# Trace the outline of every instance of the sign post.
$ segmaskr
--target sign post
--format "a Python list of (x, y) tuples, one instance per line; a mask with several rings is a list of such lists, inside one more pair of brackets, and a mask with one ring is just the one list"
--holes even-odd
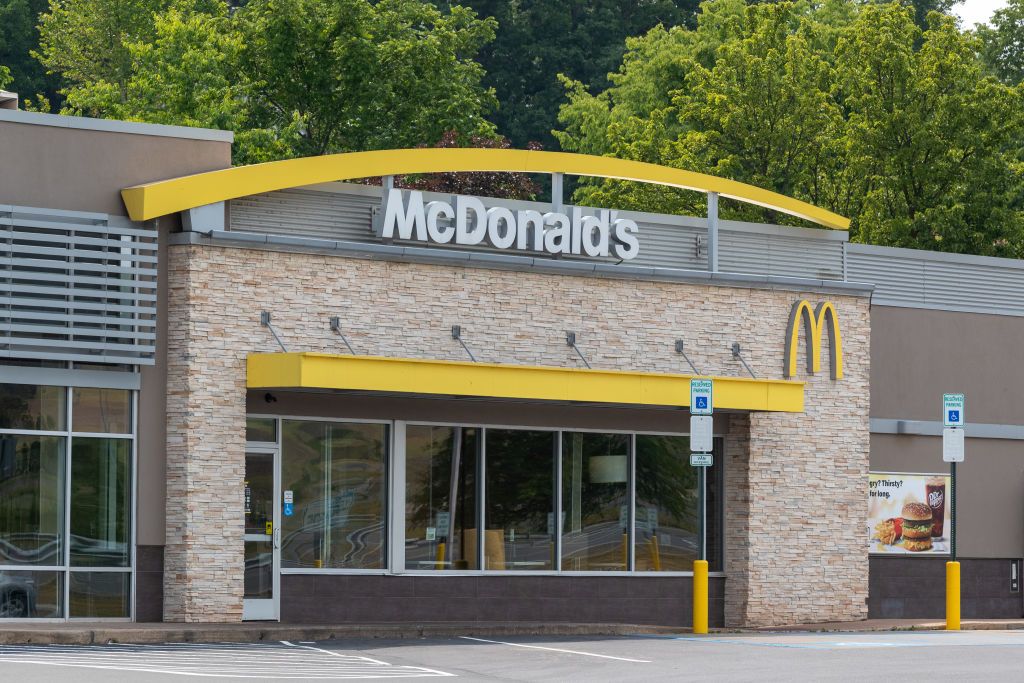
[(950, 463), (950, 524), (950, 542), (951, 558), (946, 567), (946, 630), (960, 630), (960, 564), (957, 560), (956, 532), (957, 528), (956, 497), (957, 463), (964, 461), (965, 396), (961, 394), (943, 394), (943, 460)]
[(691, 450), (690, 465), (698, 468), (698, 559), (694, 561), (693, 582), (693, 634), (706, 634), (708, 630), (708, 563), (706, 557), (706, 468), (713, 464), (713, 381), (709, 379), (691, 379), (690, 388), (690, 446)]

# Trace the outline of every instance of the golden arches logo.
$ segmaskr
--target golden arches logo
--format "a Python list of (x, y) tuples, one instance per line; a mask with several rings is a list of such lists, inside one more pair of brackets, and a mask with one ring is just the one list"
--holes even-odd
[(822, 334), (826, 325), (829, 333), (830, 343), (831, 379), (836, 380), (843, 378), (842, 340), (836, 307), (829, 301), (822, 302), (812, 311), (810, 303), (804, 299), (794, 303), (790, 316), (787, 333), (784, 362), (784, 377), (789, 378), (796, 376), (799, 336), (799, 321), (803, 318), (807, 349), (807, 373), (814, 374), (820, 370)]

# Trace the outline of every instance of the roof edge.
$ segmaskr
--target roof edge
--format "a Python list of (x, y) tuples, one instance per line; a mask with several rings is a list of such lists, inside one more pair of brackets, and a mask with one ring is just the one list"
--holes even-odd
[(218, 142), (233, 143), (234, 133), (230, 131), (169, 125), (63, 115), (0, 109), (0, 122), (8, 122), (24, 124), (106, 132)]

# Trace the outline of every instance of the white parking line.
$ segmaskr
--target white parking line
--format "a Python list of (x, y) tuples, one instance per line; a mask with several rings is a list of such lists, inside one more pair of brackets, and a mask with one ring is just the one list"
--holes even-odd
[(516, 647), (543, 650), (585, 656), (622, 661), (638, 663), (651, 663), (651, 660), (644, 660), (627, 658), (601, 654), (541, 646), (490, 640), (479, 638), (464, 636), (460, 636), (461, 639), (487, 643), (504, 645)]
[(5, 663), (10, 663), (168, 674), (184, 676), (277, 680), (297, 679), (312, 680), (449, 677), (455, 675), (423, 667), (395, 665), (368, 657), (282, 641), (282, 645), (268, 644), (232, 644), (100, 645), (0, 646), (0, 668)]

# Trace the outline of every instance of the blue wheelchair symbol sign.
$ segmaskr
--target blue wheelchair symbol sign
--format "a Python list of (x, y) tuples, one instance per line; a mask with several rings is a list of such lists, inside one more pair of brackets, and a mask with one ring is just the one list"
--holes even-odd
[(696, 408), (701, 410), (707, 409), (708, 405), (708, 398), (705, 396), (699, 396), (695, 398), (696, 404)]
[(284, 503), (283, 508), (283, 512), (284, 516), (292, 516), (294, 511), (292, 503)]
[(960, 411), (956, 410), (948, 410), (948, 422), (953, 423), (959, 423), (960, 419)]

